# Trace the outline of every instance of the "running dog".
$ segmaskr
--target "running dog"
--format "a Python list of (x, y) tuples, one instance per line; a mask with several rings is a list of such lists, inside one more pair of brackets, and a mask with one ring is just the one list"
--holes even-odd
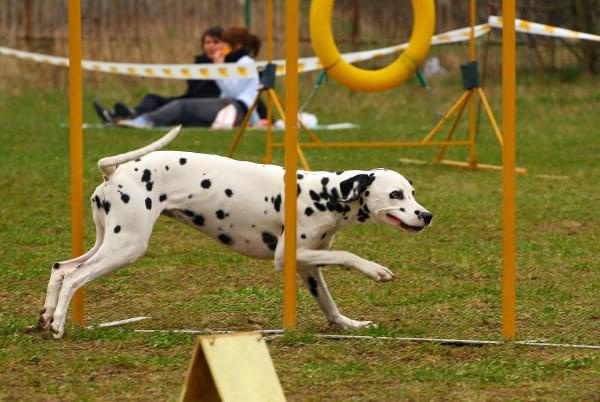
[[(165, 215), (187, 224), (212, 237), (222, 244), (245, 256), (274, 260), (276, 270), (282, 270), (285, 229), (283, 224), (284, 171), (281, 167), (241, 161), (214, 155), (175, 151), (157, 151), (178, 136), (181, 127), (176, 127), (158, 140), (138, 150), (101, 159), (98, 164), (104, 180), (95, 190), (91, 198), (93, 217), (96, 227), (96, 243), (87, 253), (71, 260), (53, 263), (44, 307), (40, 313), (38, 328), (51, 330), (55, 339), (63, 336), (66, 314), (74, 292), (89, 282), (141, 257), (146, 251), (154, 224), (160, 215)], [(412, 183), (399, 174), (386, 168), (366, 171), (355, 170), (332, 172), (297, 171), (297, 272), (329, 321), (346, 329), (359, 328), (371, 325), (371, 321), (356, 321), (341, 314), (331, 296), (321, 273), (323, 265), (339, 265), (351, 267), (375, 281), (391, 281), (395, 276), (388, 268), (347, 251), (330, 250), (335, 233), (342, 228), (359, 223), (376, 223), (388, 225), (410, 233), (419, 232), (431, 224), (432, 214), (415, 201)]]

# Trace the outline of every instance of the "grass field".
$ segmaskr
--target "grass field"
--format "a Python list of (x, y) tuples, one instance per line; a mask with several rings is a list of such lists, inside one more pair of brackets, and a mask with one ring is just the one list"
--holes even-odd
[[(280, 328), (282, 315), (282, 274), (274, 272), (272, 262), (248, 259), (232, 253), (192, 229), (162, 218), (158, 222), (146, 257), (85, 287), (87, 324), (94, 324), (146, 314), (154, 319), (114, 329), (82, 329), (68, 322), (64, 339), (58, 342), (22, 329), (36, 322), (53, 262), (67, 258), (70, 252), (68, 166), (67, 92), (8, 87), (0, 96), (0, 195), (0, 400), (52, 401), (57, 400), (177, 400), (195, 340), (194, 336), (170, 333), (140, 334), (131, 329), (155, 328), (234, 329)], [(384, 167), (396, 169), (414, 181), (419, 201), (435, 214), (433, 227), (418, 235), (406, 235), (388, 227), (358, 226), (338, 234), (334, 248), (346, 249), (390, 267), (398, 278), (392, 283), (376, 284), (345, 268), (327, 267), (324, 273), (340, 309), (352, 318), (374, 320), (380, 327), (352, 334), (501, 340), (501, 174), (453, 169), (440, 166), (403, 164), (398, 158), (434, 159), (436, 150), (404, 149), (305, 151), (313, 170)], [(565, 81), (558, 75), (518, 78), (518, 165), (528, 169), (528, 174), (518, 177), (517, 338), (600, 345), (600, 158), (600, 78), (579, 77)], [(337, 341), (315, 338), (314, 333), (346, 333), (328, 325), (305, 288), (299, 291), (298, 331), (267, 342), (287, 397), (292, 401), (391, 400), (600, 400), (600, 351), (516, 346), (457, 347), (387, 341)], [(361, 129), (319, 133), (322, 139), (419, 140), (433, 125), (436, 111), (445, 111), (462, 91), (459, 81), (449, 78), (434, 81), (431, 101), (414, 82), (378, 95), (353, 93), (330, 82), (309, 108), (324, 123), (348, 121), (360, 124)], [(100, 157), (134, 149), (163, 134), (161, 130), (143, 131), (108, 128), (85, 130), (85, 194), (89, 194), (101, 179), (95, 163)], [(224, 155), (234, 133), (186, 129), (169, 148)], [(123, 98), (132, 102), (151, 87), (122, 88), (116, 79), (99, 88), (86, 88), (85, 121), (98, 122), (90, 107), (93, 94), (107, 102)], [(481, 163), (500, 163), (500, 151), (487, 122), (483, 119), (477, 145)], [(235, 157), (260, 162), (264, 135), (253, 130), (245, 135)], [(499, 120), (500, 89), (497, 78), (486, 89)], [(95, 231), (86, 201), (86, 248), (93, 244)], [(466, 151), (453, 149), (449, 157), (465, 161)], [(305, 96), (312, 83), (305, 78), (302, 92)], [(282, 163), (282, 153), (276, 153), (276, 163)]]

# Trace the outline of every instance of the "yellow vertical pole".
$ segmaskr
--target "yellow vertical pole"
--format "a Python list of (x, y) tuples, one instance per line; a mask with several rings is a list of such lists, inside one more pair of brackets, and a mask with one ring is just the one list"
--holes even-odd
[(285, 190), (284, 217), (285, 233), (284, 256), (284, 330), (296, 330), (296, 299), (297, 295), (296, 276), (297, 269), (296, 262), (297, 238), (296, 240), (297, 198), (296, 166), (297, 162), (297, 120), (298, 98), (298, 47), (299, 35), (298, 22), (299, 4), (298, 0), (287, 0), (285, 4), (286, 10), (285, 38), (286, 46), (285, 54), (286, 64), (285, 87), (285, 108), (286, 112), (285, 127), (285, 155), (284, 159), (285, 171)]
[[(81, 13), (80, 0), (69, 0), (68, 7), (69, 49), (69, 115), (70, 137), (70, 185), (71, 193), (70, 197), (71, 207), (71, 251), (73, 258), (83, 254), (83, 145), (82, 122), (82, 77), (81, 54)], [(73, 321), (84, 326), (84, 305), (83, 290), (79, 289), (75, 294), (71, 304)]]
[(516, 330), (516, 181), (516, 68), (515, 0), (503, 0), (502, 25), (502, 81), (503, 93), (502, 100), (503, 122), (503, 200), (503, 270), (502, 276), (503, 312), (503, 335), (506, 340), (511, 340), (515, 338)]
[[(475, 133), (476, 129), (475, 120), (475, 97), (471, 96), (469, 100), (469, 143), (469, 163), (471, 167), (475, 167), (476, 163), (475, 144)], [(476, 16), (476, 0), (470, 0), (470, 29), (469, 52), (470, 61), (473, 62), (476, 56), (475, 51), (475, 38), (474, 31)]]
[[(271, 97), (267, 96), (266, 102), (267, 112), (267, 117), (266, 146), (264, 159), (264, 163), (272, 163), (272, 144), (273, 140), (272, 117), (273, 106)], [(268, 62), (272, 62), (273, 56), (273, 0), (267, 0), (266, 20), (267, 28), (267, 56)]]

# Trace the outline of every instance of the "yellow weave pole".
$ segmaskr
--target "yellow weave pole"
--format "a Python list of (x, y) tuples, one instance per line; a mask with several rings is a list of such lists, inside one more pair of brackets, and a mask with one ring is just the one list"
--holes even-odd
[[(68, 7), (69, 51), (69, 115), (70, 137), (70, 181), (71, 223), (71, 251), (73, 258), (83, 254), (83, 145), (82, 122), (82, 76), (81, 53), (81, 13), (80, 0), (69, 0)], [(83, 289), (79, 289), (74, 295), (71, 304), (73, 321), (82, 326), (84, 325), (84, 304)]]
[(503, 335), (506, 340), (514, 340), (516, 333), (516, 176), (515, 172), (516, 160), (516, 40), (515, 27), (516, 7), (515, 0), (503, 0), (502, 25), (502, 84), (503, 90), (502, 103), (503, 125), (503, 138), (504, 142), (502, 155), (503, 165), (503, 269), (502, 273), (503, 317)]
[[(272, 163), (272, 157), (273, 129), (272, 125), (273, 109), (273, 103), (271, 97), (267, 97), (266, 103), (267, 113), (267, 122), (266, 135), (265, 154), (262, 162), (269, 164)], [(271, 63), (273, 58), (273, 0), (267, 0), (266, 20), (267, 28), (267, 58), (269, 63)]]
[(285, 178), (284, 223), (285, 227), (284, 260), (284, 330), (295, 330), (297, 325), (296, 315), (297, 295), (296, 276), (297, 272), (296, 261), (297, 240), (296, 236), (297, 204), (297, 182), (296, 178), (297, 148), (298, 75), (298, 61), (299, 21), (298, 22), (299, 6), (298, 0), (287, 0), (285, 7), (286, 22), (285, 27), (285, 36), (286, 48), (285, 52), (286, 64), (285, 89), (285, 109), (286, 113), (285, 134), (285, 154), (284, 158)]
[[(469, 114), (468, 118), (469, 122), (469, 138), (470, 142), (469, 151), (469, 164), (474, 167), (477, 163), (476, 157), (475, 144), (476, 139), (475, 136), (476, 127), (475, 110), (475, 97), (471, 96), (469, 100)], [(469, 49), (470, 61), (472, 62), (476, 60), (474, 27), (476, 22), (476, 0), (470, 0), (470, 19)]]

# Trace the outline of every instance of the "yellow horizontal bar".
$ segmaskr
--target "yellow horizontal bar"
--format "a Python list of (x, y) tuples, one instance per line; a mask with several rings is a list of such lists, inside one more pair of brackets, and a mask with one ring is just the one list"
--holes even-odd
[[(400, 147), (425, 147), (448, 146), (466, 146), (470, 144), (470, 142), (465, 140), (466, 141), (444, 141), (423, 143), (421, 142), (332, 142), (310, 143), (299, 143), (301, 148), (377, 148)], [(273, 143), (272, 146), (279, 148), (285, 146), (281, 143)]]

